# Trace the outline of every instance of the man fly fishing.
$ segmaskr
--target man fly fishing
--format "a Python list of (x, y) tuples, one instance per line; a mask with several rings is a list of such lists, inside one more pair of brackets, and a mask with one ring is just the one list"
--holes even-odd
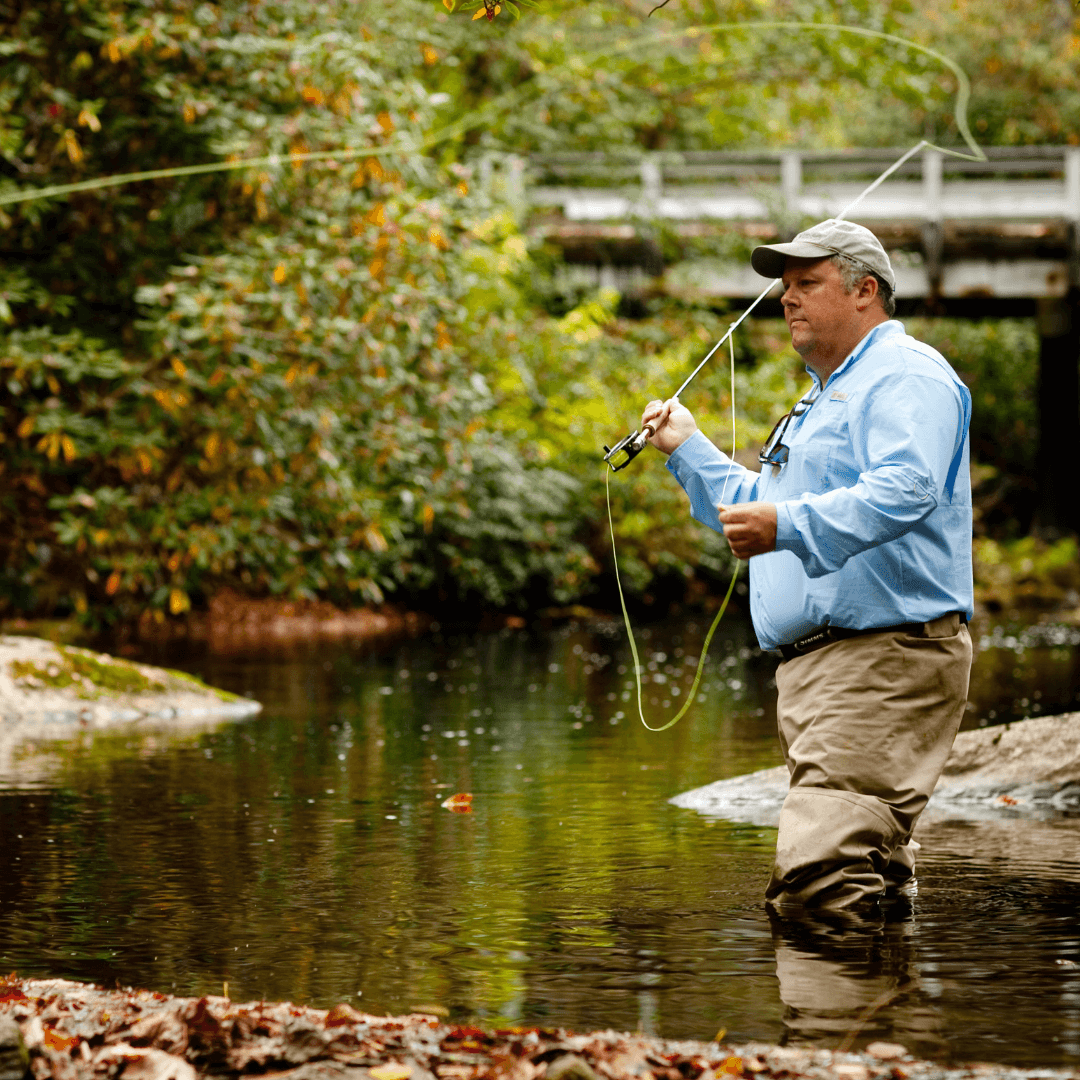
[(887, 253), (868, 228), (832, 218), (801, 233), (789, 243), (757, 247), (750, 258), (755, 272), (783, 281), (782, 303), (793, 346), (804, 360), (814, 386), (779, 422), (760, 455), (760, 474), (742, 467), (714, 446), (677, 398), (649, 403), (641, 421), (689, 497), (694, 518), (725, 534), (735, 556), (750, 560), (751, 615), (760, 645), (783, 656), (777, 671), (779, 739), (790, 774), (766, 901), (780, 913), (804, 907), (857, 910), (893, 893), (915, 894), (913, 828), (939, 777), (965, 709), (971, 660), (972, 532), (968, 436), (971, 396), (941, 354), (906, 334), (895, 314), (895, 277)]

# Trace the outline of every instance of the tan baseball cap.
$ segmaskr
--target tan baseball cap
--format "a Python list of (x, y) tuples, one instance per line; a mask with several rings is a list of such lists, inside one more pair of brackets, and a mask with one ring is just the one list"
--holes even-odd
[(824, 258), (836, 254), (847, 256), (877, 275), (894, 290), (896, 286), (895, 276), (888, 256), (878, 239), (868, 228), (845, 220), (827, 219), (796, 235), (791, 242), (757, 247), (751, 254), (752, 267), (760, 275), (774, 279), (782, 276), (787, 256), (810, 258)]

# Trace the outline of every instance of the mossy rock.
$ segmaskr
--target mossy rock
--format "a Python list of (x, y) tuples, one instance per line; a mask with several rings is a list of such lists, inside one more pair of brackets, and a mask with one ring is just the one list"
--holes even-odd
[(119, 694), (164, 694), (182, 691), (210, 693), (224, 701), (239, 701), (238, 696), (209, 686), (191, 674), (167, 669), (149, 669), (126, 660), (95, 653), (83, 649), (57, 645), (55, 658), (41, 661), (29, 659), (11, 661), (9, 670), (16, 685), (23, 689), (73, 690), (78, 698), (90, 701)]

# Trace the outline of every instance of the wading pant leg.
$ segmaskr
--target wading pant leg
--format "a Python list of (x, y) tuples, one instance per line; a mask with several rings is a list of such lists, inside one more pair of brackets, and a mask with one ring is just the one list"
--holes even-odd
[(848, 907), (880, 896), (888, 884), (905, 880), (913, 874), (915, 849), (911, 833), (940, 775), (965, 709), (971, 660), (971, 642), (967, 627), (953, 614), (926, 624), (924, 635), (890, 632), (846, 639), (780, 664), (777, 672), (779, 737), (790, 774), (790, 788), (781, 812), (775, 864), (765, 897), (777, 908), (807, 906)]

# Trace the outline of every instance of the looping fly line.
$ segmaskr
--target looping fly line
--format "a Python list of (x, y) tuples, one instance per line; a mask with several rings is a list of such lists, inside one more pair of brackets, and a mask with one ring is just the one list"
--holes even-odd
[[(332, 162), (405, 153), (421, 153), (474, 127), (486, 118), (515, 108), (531, 91), (531, 85), (526, 83), (503, 94), (482, 106), (431, 132), (421, 140), (400, 139), (381, 147), (356, 148), (344, 146), (337, 149), (298, 153), (286, 152), (245, 159), (237, 159), (98, 177), (72, 183), (0, 192), (0, 207), (47, 198), (55, 198), (145, 181), (186, 177), (253, 168), (275, 168), (287, 163)], [(893, 171), (921, 148), (926, 147), (966, 160), (986, 161), (986, 156), (971, 134), (967, 118), (970, 95), (970, 83), (964, 70), (948, 56), (917, 42), (892, 34), (847, 24), (807, 23), (795, 21), (750, 21), (738, 23), (722, 23), (694, 26), (595, 51), (582, 57), (582, 62), (589, 65), (654, 45), (656, 41), (713, 34), (780, 30), (816, 34), (847, 34), (904, 46), (931, 57), (947, 68), (957, 80), (954, 118), (961, 136), (971, 150), (970, 154), (923, 141), (888, 171)], [(558, 93), (554, 90), (540, 96), (541, 101)], [(272, 46), (279, 52), (285, 45), (276, 41)]]

